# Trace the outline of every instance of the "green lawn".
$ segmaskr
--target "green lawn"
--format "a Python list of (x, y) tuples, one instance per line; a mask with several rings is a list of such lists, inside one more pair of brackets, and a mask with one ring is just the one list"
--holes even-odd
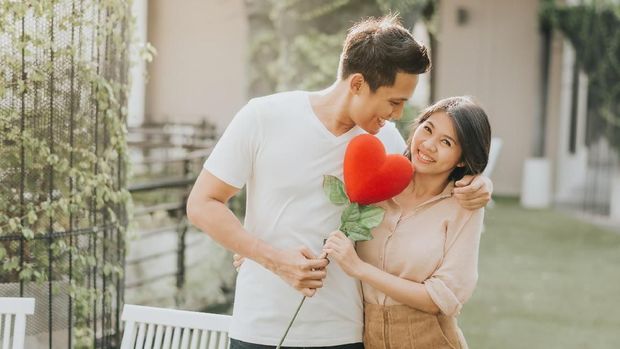
[(472, 349), (536, 349), (541, 348), (584, 349), (588, 348), (605, 349), (620, 349), (620, 232), (609, 231), (577, 220), (565, 214), (549, 210), (524, 210), (514, 199), (499, 199), (494, 208), (486, 210), (485, 231), (482, 235), (478, 286), (472, 298), (464, 307), (459, 322)]

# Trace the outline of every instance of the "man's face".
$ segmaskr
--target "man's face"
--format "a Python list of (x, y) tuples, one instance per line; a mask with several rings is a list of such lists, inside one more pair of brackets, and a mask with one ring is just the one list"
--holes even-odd
[(387, 120), (398, 120), (402, 115), (405, 102), (410, 98), (413, 93), (418, 81), (418, 75), (398, 72), (396, 76), (395, 82), (393, 86), (383, 86), (379, 88), (373, 93), (366, 82), (362, 82), (360, 89), (353, 97), (350, 110), (350, 116), (356, 125), (360, 127), (370, 134), (377, 134)]

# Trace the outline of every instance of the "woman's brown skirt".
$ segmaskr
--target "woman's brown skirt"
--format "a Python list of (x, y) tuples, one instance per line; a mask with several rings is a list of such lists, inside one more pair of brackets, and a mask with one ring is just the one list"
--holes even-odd
[(468, 349), (467, 345), (454, 317), (448, 317), (444, 315), (434, 315), (417, 310), (405, 305), (384, 306), (365, 303), (364, 310), (365, 315), (364, 338), (365, 349)]

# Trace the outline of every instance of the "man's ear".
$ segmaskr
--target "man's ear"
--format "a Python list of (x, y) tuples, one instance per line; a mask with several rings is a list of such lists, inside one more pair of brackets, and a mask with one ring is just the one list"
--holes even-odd
[(360, 73), (354, 73), (349, 77), (349, 81), (350, 91), (351, 93), (356, 95), (360, 93), (365, 82), (365, 80), (362, 74)]

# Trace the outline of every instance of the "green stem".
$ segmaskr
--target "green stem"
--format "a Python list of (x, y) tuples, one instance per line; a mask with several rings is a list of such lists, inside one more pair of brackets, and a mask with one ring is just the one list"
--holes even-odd
[[(296, 310), (289, 324), (288, 325), (286, 330), (278, 345), (277, 345), (276, 349), (280, 349), (282, 344), (285, 339), (301, 308), (307, 297), (308, 296), (304, 296), (301, 301)], [(325, 254), (322, 258), (327, 260), (328, 255), (329, 254)], [(323, 246), (327, 240), (328, 239), (324, 239), (323, 242)]]
[(290, 322), (284, 334), (276, 348), (276, 349), (280, 349), (282, 344), (286, 337), (290, 329), (300, 310), (307, 297), (305, 296), (304, 296), (301, 301), (297, 308), (295, 313)]

